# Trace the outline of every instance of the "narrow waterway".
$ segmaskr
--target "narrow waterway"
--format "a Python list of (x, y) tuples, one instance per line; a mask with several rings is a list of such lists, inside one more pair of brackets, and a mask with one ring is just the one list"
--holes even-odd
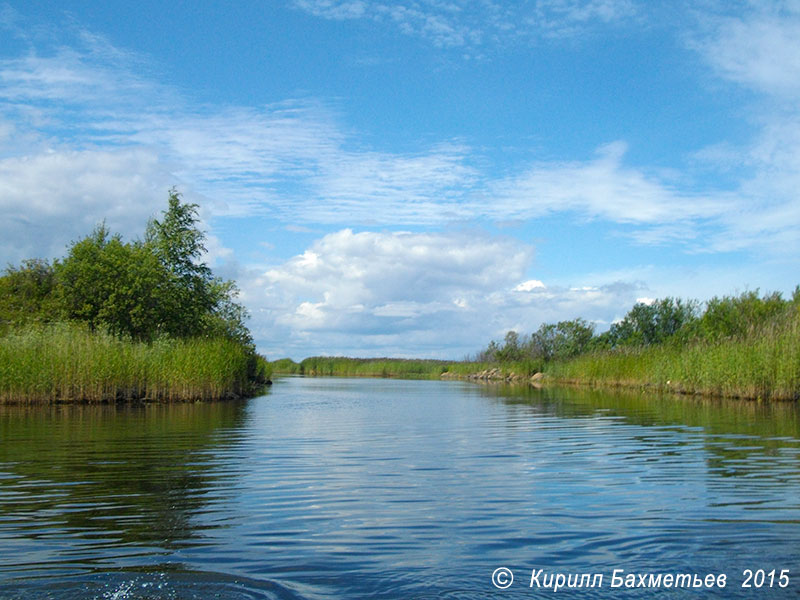
[[(0, 598), (74, 599), (435, 598), (537, 597), (562, 574), (566, 581), (596, 586), (564, 589), (558, 593), (591, 598), (709, 597), (785, 598), (800, 596), (800, 412), (795, 404), (759, 404), (557, 389), (541, 390), (438, 381), (279, 378), (267, 396), (237, 402), (163, 405), (0, 407)], [(725, 576), (726, 585), (697, 588), (664, 584), (680, 574)], [(612, 587), (614, 571), (636, 575), (636, 587)], [(660, 587), (640, 587), (638, 575), (651, 575)], [(750, 589), (741, 587), (751, 569)]]

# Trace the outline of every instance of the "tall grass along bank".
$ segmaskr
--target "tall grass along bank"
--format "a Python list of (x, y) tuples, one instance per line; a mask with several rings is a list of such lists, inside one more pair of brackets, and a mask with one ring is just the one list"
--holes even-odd
[(163, 339), (148, 343), (131, 341), (100, 331), (91, 332), (84, 326), (62, 323), (13, 331), (0, 338), (0, 402), (39, 403), (76, 401), (98, 402), (143, 399), (161, 401), (209, 400), (246, 395), (254, 391), (254, 386), (267, 380), (270, 374), (266, 361), (249, 353), (242, 345), (226, 338), (207, 338)]
[(583, 319), (542, 324), (537, 331), (527, 336), (509, 330), (502, 343), (493, 341), (477, 355), (478, 360), (494, 364), (490, 374), (502, 374), (511, 379), (523, 379), (538, 370), (543, 371), (551, 381), (596, 385), (635, 386), (692, 394), (759, 399), (797, 400), (800, 396), (800, 289), (799, 285), (788, 299), (777, 291), (761, 295), (755, 289), (735, 296), (715, 297), (704, 303), (672, 298), (638, 303), (607, 331), (597, 334), (593, 324)]
[(700, 340), (686, 344), (668, 344), (588, 353), (569, 360), (551, 362), (547, 367), (546, 373), (557, 381), (604, 385), (645, 386), (682, 393), (755, 399), (796, 400), (800, 397), (800, 312), (792, 311), (787, 317), (753, 329), (743, 336), (712, 340)]

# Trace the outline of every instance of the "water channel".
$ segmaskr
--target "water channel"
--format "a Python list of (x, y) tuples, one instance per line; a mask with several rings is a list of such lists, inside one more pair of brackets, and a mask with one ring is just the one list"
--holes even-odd
[[(550, 595), (558, 574), (579, 587), (565, 587), (558, 595), (592, 598), (716, 597), (725, 598), (794, 598), (800, 596), (800, 412), (796, 404), (765, 404), (559, 388), (539, 389), (458, 382), (297, 377), (278, 379), (266, 396), (231, 402), (164, 405), (70, 406), (0, 406), (0, 599), (182, 599), (517, 598)], [(726, 576), (726, 588), (664, 585), (668, 575)], [(637, 586), (612, 587), (614, 572), (622, 578), (634, 573)], [(638, 575), (662, 575), (659, 587), (641, 587)]]

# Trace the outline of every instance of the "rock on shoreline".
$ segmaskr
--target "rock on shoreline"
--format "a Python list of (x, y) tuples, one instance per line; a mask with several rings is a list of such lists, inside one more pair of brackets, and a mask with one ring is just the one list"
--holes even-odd
[(456, 379), (464, 379), (487, 382), (492, 382), (521, 383), (526, 382), (536, 386), (540, 386), (544, 378), (544, 374), (540, 372), (535, 373), (533, 376), (523, 375), (512, 372), (505, 374), (498, 368), (486, 369), (480, 372), (463, 375), (447, 372), (441, 374), (441, 378)]

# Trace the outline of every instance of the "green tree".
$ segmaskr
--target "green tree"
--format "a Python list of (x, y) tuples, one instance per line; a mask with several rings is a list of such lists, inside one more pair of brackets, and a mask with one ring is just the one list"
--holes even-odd
[(531, 334), (530, 338), (526, 344), (526, 353), (532, 358), (547, 361), (551, 360), (555, 354), (557, 333), (555, 324), (549, 323), (543, 323), (535, 333)]
[(537, 331), (532, 334), (526, 346), (528, 357), (535, 359), (541, 359), (545, 361), (569, 358), (589, 350), (594, 334), (594, 325), (580, 318), (569, 321), (561, 321), (556, 324), (545, 323), (541, 325)]
[(0, 334), (12, 327), (31, 322), (47, 322), (55, 318), (57, 309), (54, 294), (56, 284), (54, 268), (48, 261), (39, 259), (24, 260), (20, 267), (8, 266), (0, 280)]
[(500, 350), (500, 346), (498, 344), (495, 340), (491, 340), (486, 349), (482, 350), (476, 355), (475, 360), (479, 362), (496, 362), (498, 359), (498, 354)]
[(693, 301), (685, 301), (668, 297), (648, 304), (644, 303), (637, 303), (626, 315), (621, 321), (612, 325), (608, 336), (611, 346), (643, 346), (661, 343), (674, 336), (683, 329), (688, 327), (697, 319), (697, 303)]
[(198, 204), (182, 203), (180, 194), (174, 188), (169, 191), (168, 206), (161, 219), (151, 219), (147, 226), (144, 243), (174, 280), (174, 285), (171, 290), (170, 309), (162, 324), (163, 330), (171, 335), (178, 336), (207, 335), (222, 335), (251, 346), (252, 340), (245, 324), (248, 315), (245, 309), (235, 301), (238, 291), (234, 283), (214, 276), (210, 268), (201, 260), (206, 251), (205, 234), (199, 227)]
[(556, 330), (554, 354), (556, 358), (561, 359), (571, 358), (587, 351), (591, 344), (594, 334), (594, 325), (581, 318), (577, 318), (569, 321), (561, 321), (556, 326)]
[(100, 225), (88, 236), (72, 245), (67, 256), (56, 268), (59, 303), (65, 318), (87, 322), (92, 329), (102, 325), (116, 334), (139, 340), (152, 340), (162, 331), (174, 304), (176, 291), (174, 281), (155, 256), (142, 243), (123, 243), (119, 235), (111, 235), (105, 225)]
[(519, 340), (519, 334), (515, 331), (512, 330), (507, 332), (504, 341), (504, 345), (496, 353), (496, 359), (502, 362), (510, 362), (522, 360), (523, 355)]
[(170, 192), (168, 205), (161, 220), (153, 219), (148, 224), (144, 241), (124, 243), (119, 235), (112, 235), (104, 224), (99, 226), (89, 235), (71, 246), (65, 259), (56, 268), (57, 294), (62, 314), (68, 319), (86, 322), (92, 329), (102, 325), (114, 333), (149, 342), (159, 337), (224, 336), (252, 348), (252, 340), (245, 324), (247, 313), (235, 300), (238, 291), (234, 283), (213, 276), (210, 268), (202, 260), (205, 235), (198, 227), (197, 205), (181, 203), (179, 195), (173, 188)]
[[(763, 325), (776, 318), (785, 311), (790, 302), (784, 300), (780, 292), (773, 292), (760, 298), (758, 290), (745, 292), (738, 296), (714, 297), (706, 303), (706, 308), (702, 316), (692, 329), (694, 336), (712, 339), (731, 337), (742, 337), (755, 328)], [(793, 302), (800, 296), (795, 290)]]
[(213, 276), (210, 269), (201, 259), (206, 250), (205, 235), (199, 228), (198, 205), (181, 202), (180, 194), (173, 188), (169, 191), (168, 204), (161, 220), (154, 218), (149, 221), (145, 233), (144, 244), (158, 260), (174, 281), (171, 300), (172, 309), (162, 327), (168, 334), (180, 336), (198, 335), (204, 331), (204, 317), (214, 310), (216, 301), (212, 287)]
[(199, 229), (198, 205), (193, 203), (182, 203), (180, 193), (173, 187), (169, 192), (167, 211), (163, 211), (163, 218), (159, 220), (154, 218), (148, 222), (145, 235), (145, 243), (159, 259), (163, 265), (175, 275), (187, 281), (195, 279), (206, 281), (212, 277), (211, 270), (201, 259), (206, 251), (205, 242), (205, 233)]

